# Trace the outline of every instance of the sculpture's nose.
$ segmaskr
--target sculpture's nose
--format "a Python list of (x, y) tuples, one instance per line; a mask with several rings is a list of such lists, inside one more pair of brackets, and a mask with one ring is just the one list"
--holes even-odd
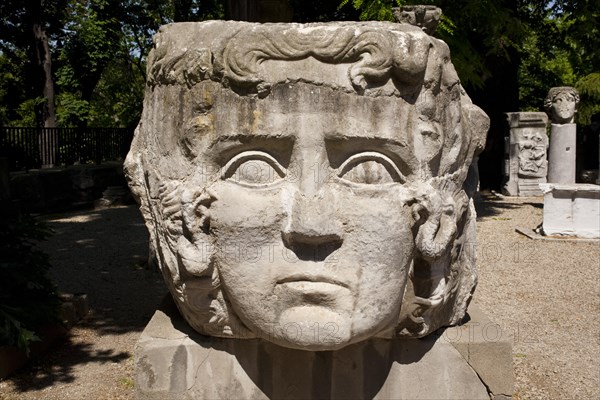
[(337, 214), (336, 203), (332, 193), (322, 189), (312, 195), (308, 195), (297, 191), (291, 196), (287, 220), (282, 232), (282, 238), (285, 246), (294, 252), (299, 259), (307, 259), (315, 261), (322, 261), (341, 246), (343, 239), (342, 225)]

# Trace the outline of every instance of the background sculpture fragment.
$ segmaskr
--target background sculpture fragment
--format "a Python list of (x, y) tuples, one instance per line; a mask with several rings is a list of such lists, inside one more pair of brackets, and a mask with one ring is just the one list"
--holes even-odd
[(550, 89), (544, 101), (544, 106), (546, 111), (550, 117), (553, 124), (569, 124), (574, 123), (574, 118), (576, 113), (580, 98), (578, 91), (572, 87), (564, 86), (562, 87), (554, 87)]
[(579, 94), (575, 88), (571, 87), (554, 87), (549, 90), (544, 102), (545, 109), (552, 121), (550, 133), (550, 140), (548, 178), (548, 183), (563, 183), (568, 184), (575, 183), (576, 177), (576, 156), (577, 134), (576, 124), (574, 123), (579, 101)]
[[(420, 337), (463, 318), (477, 280), (475, 258), (475, 216), (471, 199), (478, 179), (472, 175), (471, 160), (483, 148), (489, 120), (465, 95), (449, 58), (448, 46), (413, 26), (365, 21), (364, 23), (263, 24), (237, 22), (180, 23), (161, 28), (148, 62), (149, 78), (141, 121), (125, 165), (131, 188), (140, 202), (158, 262), (179, 310), (194, 329), (207, 335), (239, 338), (261, 337), (284, 346), (316, 350), (336, 349), (369, 337)], [(362, 273), (397, 262), (396, 301), (378, 315), (377, 292), (385, 293), (390, 283), (383, 282), (381, 287), (355, 277), (362, 286), (353, 293), (348, 331), (328, 338), (299, 335), (291, 338), (275, 326), (271, 332), (264, 327), (277, 319), (270, 319), (241, 299), (256, 295), (265, 313), (302, 326), (304, 313), (279, 309), (277, 291), (267, 301), (251, 284), (261, 284), (268, 290), (279, 283), (263, 282), (270, 276), (273, 262), (261, 265), (258, 275), (238, 275), (250, 267), (231, 256), (230, 244), (240, 245), (242, 239), (256, 248), (273, 243), (258, 243), (256, 237), (263, 235), (284, 241), (282, 245), (309, 264), (340, 254), (356, 254), (358, 245), (348, 250), (357, 231), (364, 230), (363, 237), (371, 252), (354, 257), (365, 261), (356, 268)], [(401, 243), (365, 239), (371, 224), (401, 221), (373, 234), (398, 233)], [(325, 178), (304, 179), (313, 149), (322, 149), (323, 159), (313, 160)], [(339, 329), (345, 322), (341, 300), (330, 308), (308, 307), (309, 310), (332, 311), (329, 317)], [(251, 187), (257, 198), (250, 197), (238, 208), (232, 199)], [(350, 268), (328, 270), (341, 279), (355, 273)], [(354, 211), (351, 193), (357, 201), (378, 206)], [(298, 242), (319, 252), (307, 256), (298, 253)], [(239, 166), (257, 166), (258, 174), (250, 174)], [(306, 227), (318, 216), (317, 234)], [(380, 211), (386, 207), (396, 207), (390, 218)], [(325, 304), (338, 294), (319, 294)], [(244, 151), (226, 149), (231, 140)], [(304, 234), (292, 225), (304, 225)]]
[(503, 186), (503, 194), (511, 196), (535, 196), (542, 195), (538, 184), (545, 183), (548, 169), (547, 155), (548, 138), (546, 133), (548, 118), (544, 112), (516, 112), (512, 113), (506, 113), (509, 131), (505, 139), (505, 171), (506, 181)]

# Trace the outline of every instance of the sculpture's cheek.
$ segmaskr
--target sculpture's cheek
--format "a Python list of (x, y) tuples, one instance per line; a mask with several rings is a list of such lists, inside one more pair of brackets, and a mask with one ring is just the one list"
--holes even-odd
[(352, 201), (353, 206), (347, 208), (348, 228), (350, 232), (345, 239), (346, 251), (340, 256), (356, 267), (359, 272), (357, 279), (357, 288), (353, 313), (353, 336), (364, 338), (379, 332), (385, 326), (396, 322), (401, 304), (410, 265), (413, 255), (414, 238), (411, 231), (412, 218), (408, 207), (404, 205), (397, 193), (383, 192), (369, 196), (361, 196), (360, 193), (353, 192), (345, 195), (348, 202)]

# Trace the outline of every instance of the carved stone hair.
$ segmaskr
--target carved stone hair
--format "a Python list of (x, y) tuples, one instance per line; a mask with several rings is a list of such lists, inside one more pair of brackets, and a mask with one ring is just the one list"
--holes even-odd
[[(463, 316), (476, 284), (475, 255), (465, 249), (474, 239), (474, 211), (471, 199), (478, 179), (470, 168), (474, 156), (482, 150), (489, 122), (487, 116), (472, 103), (462, 88), (451, 61), (447, 45), (414, 26), (381, 22), (314, 24), (254, 24), (238, 22), (210, 21), (203, 23), (180, 23), (162, 27), (155, 37), (155, 48), (149, 56), (146, 98), (152, 105), (154, 91), (174, 86), (191, 88), (201, 82), (211, 81), (240, 94), (261, 98), (268, 96), (275, 85), (299, 82), (323, 86), (359, 96), (386, 96), (401, 97), (428, 118), (448, 121), (438, 143), (421, 155), (414, 155), (420, 186), (414, 218), (422, 221), (415, 239), (418, 254), (412, 268), (398, 327), (393, 334), (413, 337), (425, 335), (442, 326), (458, 322)], [(125, 166), (133, 192), (139, 198), (162, 271), (179, 307), (190, 324), (200, 332), (216, 336), (253, 336), (237, 319), (222, 291), (209, 248), (210, 205), (215, 199), (206, 182), (197, 184), (194, 190), (185, 189), (159, 168), (149, 168), (143, 156), (130, 151)], [(149, 117), (140, 123), (132, 147), (149, 148), (160, 146), (160, 117)], [(196, 275), (206, 276), (205, 299), (186, 299), (180, 280), (181, 269), (194, 270)], [(347, 66), (347, 80), (336, 80), (314, 68), (304, 68), (309, 60)], [(195, 316), (185, 315), (184, 302), (193, 309)], [(299, 68), (281, 68), (282, 63), (297, 63)], [(161, 164), (168, 170), (170, 160)], [(154, 224), (163, 224), (160, 230)]]
[[(240, 24), (220, 27), (218, 37), (206, 37), (206, 26), (222, 23), (214, 20), (202, 26), (193, 23), (165, 26), (155, 37), (156, 48), (151, 53), (148, 63), (148, 83), (153, 86), (177, 83), (190, 86), (207, 79), (219, 81), (235, 90), (243, 87), (253, 93), (264, 93), (273, 84), (295, 78), (286, 76), (278, 80), (274, 69), (261, 71), (261, 64), (268, 60), (294, 61), (312, 57), (324, 63), (332, 64), (349, 63), (348, 77), (353, 89), (344, 88), (349, 91), (363, 93), (367, 88), (379, 88), (381, 83), (393, 78), (399, 83), (398, 87), (409, 87), (418, 93), (422, 85), (450, 87), (459, 84), (458, 78), (450, 62), (449, 50), (445, 43), (423, 34), (421, 30), (412, 26), (380, 22), (356, 23), (336, 23), (335, 29), (328, 29), (326, 24)], [(198, 30), (198, 35), (179, 37), (170, 33), (178, 28), (193, 28)], [(326, 80), (319, 82), (319, 75), (294, 77), (301, 80), (332, 86), (332, 82)]]

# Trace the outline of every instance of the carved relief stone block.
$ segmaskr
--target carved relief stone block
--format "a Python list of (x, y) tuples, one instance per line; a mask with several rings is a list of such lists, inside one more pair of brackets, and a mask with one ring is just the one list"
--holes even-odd
[(506, 181), (503, 187), (503, 194), (511, 196), (538, 196), (542, 194), (539, 188), (539, 183), (545, 183), (548, 169), (547, 155), (548, 139), (546, 132), (546, 127), (549, 120), (544, 112), (515, 112), (513, 113), (506, 113), (509, 127), (509, 134), (505, 139), (505, 173)]
[(200, 334), (224, 338), (262, 339), (287, 348), (316, 351), (335, 350), (372, 338), (417, 338), (462, 320), (478, 279), (473, 251), (462, 251), (475, 242), (475, 217), (472, 199), (475, 179), (470, 179), (472, 159), (483, 149), (489, 118), (467, 97), (452, 66), (447, 45), (410, 25), (379, 22), (308, 24), (254, 24), (239, 22), (213, 21), (162, 26), (148, 60), (148, 76), (143, 113), (125, 167), (132, 191), (139, 200), (157, 259), (175, 303), (186, 321)]

